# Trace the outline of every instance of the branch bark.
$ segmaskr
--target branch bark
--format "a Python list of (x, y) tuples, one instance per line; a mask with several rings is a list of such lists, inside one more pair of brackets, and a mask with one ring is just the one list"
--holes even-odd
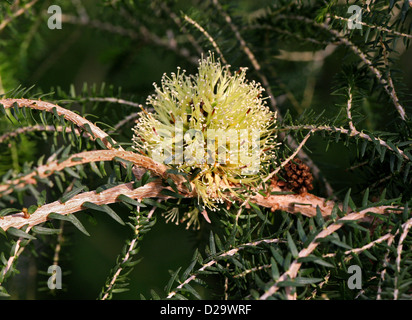
[(82, 206), (85, 202), (90, 202), (99, 205), (115, 203), (121, 194), (133, 199), (141, 199), (155, 197), (159, 199), (167, 199), (171, 197), (164, 195), (160, 192), (166, 188), (159, 182), (152, 182), (134, 190), (132, 183), (127, 183), (103, 191), (99, 193), (92, 191), (79, 194), (64, 203), (57, 201), (42, 206), (27, 218), (25, 218), (25, 214), (22, 212), (6, 216), (0, 219), (0, 228), (6, 231), (8, 228), (13, 227), (18, 229), (28, 224), (30, 228), (46, 221), (49, 214), (54, 213), (65, 215), (85, 210)]
[[(14, 107), (16, 104), (19, 108), (26, 107), (37, 110), (49, 112), (53, 113), (53, 110), (55, 110), (59, 116), (63, 115), (65, 119), (75, 124), (86, 131), (92, 140), (97, 140), (95, 139), (100, 138), (104, 145), (109, 149), (113, 149), (116, 142), (112, 139), (113, 144), (107, 139), (109, 135), (91, 122), (90, 121), (75, 113), (58, 105), (43, 101), (39, 100), (21, 99), (1, 99), (0, 104), (4, 106), (7, 109)], [(92, 134), (87, 131), (86, 126), (88, 125), (92, 133)], [(125, 150), (120, 146), (117, 148), (120, 150)]]

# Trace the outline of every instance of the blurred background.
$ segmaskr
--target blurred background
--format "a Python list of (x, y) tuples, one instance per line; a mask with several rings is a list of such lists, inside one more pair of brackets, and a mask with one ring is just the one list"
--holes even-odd
[[(190, 73), (196, 73), (197, 63), (201, 53), (211, 49), (210, 43), (191, 25), (184, 22), (183, 15), (187, 13), (207, 29), (225, 53), (234, 70), (245, 65), (252, 69), (230, 29), (220, 27), (224, 21), (210, 4), (195, 0), (161, 1), (117, 1), (77, 0), (51, 1), (14, 1), (10, 4), (3, 0), (0, 6), (3, 19), (0, 23), (0, 95), (19, 86), (28, 88), (34, 85), (33, 92), (51, 93), (50, 98), (62, 99), (56, 92), (81, 93), (86, 83), (90, 91), (94, 84), (99, 91), (104, 84), (106, 90), (127, 100), (144, 104), (147, 96), (153, 92), (153, 82), (159, 83), (163, 74), (174, 72), (178, 66)], [(268, 77), (282, 113), (288, 112), (297, 117), (310, 107), (317, 113), (324, 111), (324, 116), (335, 114), (337, 106), (333, 94), (336, 73), (347, 57), (345, 48), (325, 47), (320, 43), (310, 44), (282, 37), (282, 30), (255, 32), (253, 24), (273, 2), (268, 0), (241, 0), (224, 4), (230, 7), (234, 22), (241, 26), (241, 32), (247, 35), (251, 32), (256, 36), (248, 38), (258, 57), (264, 55), (264, 72)], [(75, 299), (96, 299), (127, 238), (131, 236), (130, 229), (115, 223), (105, 215), (82, 213), (77, 215), (92, 236), (87, 237), (71, 226), (64, 226), (70, 235), (70, 243), (64, 248), (63, 282), (64, 288), (54, 296), (47, 291), (37, 293), (35, 288), (44, 287), (49, 275), (38, 273), (47, 271), (48, 260), (40, 261), (32, 256), (19, 259), (21, 273), (8, 283), (14, 299), (70, 298)], [(194, 251), (202, 239), (208, 235), (207, 231), (185, 230), (185, 225), (166, 224), (163, 217), (159, 215), (155, 226), (144, 238), (140, 254), (143, 259), (130, 275), (130, 291), (114, 295), (114, 299), (138, 299), (140, 293), (148, 298), (151, 288), (161, 292), (171, 276), (168, 271), (188, 266)], [(319, 137), (311, 140), (309, 144), (312, 159), (319, 165), (323, 174), (338, 193), (351, 186), (356, 190), (356, 184), (367, 181), (370, 174), (369, 170), (353, 173), (350, 169), (355, 156), (343, 143), (331, 144), (326, 152), (326, 143)], [(114, 124), (138, 110), (132, 106), (112, 104), (110, 113), (100, 111), (99, 107), (91, 109), (89, 120)], [(8, 150), (17, 148), (19, 156), (14, 165), (18, 167), (34, 153), (39, 156), (49, 151), (47, 145), (43, 145), (34, 138), (18, 145), (7, 145)], [(396, 65), (404, 80), (403, 85), (410, 90), (412, 86), (412, 73), (411, 52), (400, 41)], [(364, 107), (365, 113), (370, 115), (360, 124), (374, 130), (386, 120), (387, 112), (377, 105)], [(47, 8), (51, 5), (60, 5), (63, 15), (62, 29), (50, 30), (47, 26)], [(118, 141), (130, 142), (133, 122), (129, 122), (112, 136)], [(17, 7), (24, 7), (25, 11), (12, 23), (8, 23), (6, 18), (16, 12)], [(38, 242), (36, 251), (40, 254), (48, 252), (47, 243)], [(114, 209), (127, 221), (128, 212), (122, 206)], [(250, 70), (250, 79), (258, 79), (257, 74)], [(321, 185), (316, 185), (315, 193), (324, 191)], [(4, 168), (0, 167), (0, 175), (4, 174)]]

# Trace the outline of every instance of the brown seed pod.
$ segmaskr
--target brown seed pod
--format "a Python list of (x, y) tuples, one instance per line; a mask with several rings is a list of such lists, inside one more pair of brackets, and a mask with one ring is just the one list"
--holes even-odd
[(287, 163), (282, 170), (280, 174), (286, 181), (276, 178), (272, 182), (282, 189), (285, 189), (299, 193), (305, 193), (308, 191), (313, 189), (313, 177), (308, 166), (303, 163), (300, 159), (295, 158)]

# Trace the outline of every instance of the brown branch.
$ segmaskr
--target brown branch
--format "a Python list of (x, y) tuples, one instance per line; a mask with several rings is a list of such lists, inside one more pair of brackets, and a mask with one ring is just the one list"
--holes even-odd
[[(407, 38), (412, 39), (412, 35), (395, 31), (396, 30), (391, 30), (387, 28), (380, 26), (374, 25), (370, 25), (364, 22), (360, 21), (356, 21), (357, 24), (360, 24), (369, 28), (374, 29), (391, 34), (402, 37), (406, 37)], [(332, 18), (335, 19), (344, 21), (348, 22), (351, 20), (349, 19), (344, 17), (336, 16), (338, 15), (333, 15)]]
[[(350, 130), (343, 128), (339, 127), (333, 127), (325, 125), (318, 126), (310, 125), (295, 126), (286, 126), (279, 130), (311, 130), (314, 132), (322, 131), (337, 132), (351, 136), (357, 136), (370, 142), (375, 141), (368, 134), (359, 131), (354, 127)], [(402, 156), (405, 160), (410, 161), (409, 157), (405, 154), (402, 150), (395, 146), (395, 149), (390, 146), (383, 140), (378, 137), (374, 137), (375, 140), (379, 142), (379, 144), (392, 152), (397, 153)]]
[(79, 194), (64, 203), (57, 201), (41, 206), (27, 218), (25, 218), (25, 214), (22, 212), (6, 216), (0, 219), (0, 228), (6, 230), (11, 227), (19, 229), (27, 224), (30, 228), (43, 222), (47, 221), (47, 216), (51, 213), (56, 213), (65, 215), (85, 210), (82, 206), (85, 202), (90, 202), (99, 205), (115, 203), (120, 195), (125, 195), (133, 199), (141, 199), (155, 197), (161, 199), (167, 199), (171, 197), (162, 194), (161, 191), (166, 188), (159, 182), (151, 182), (141, 187), (136, 189), (133, 188), (133, 183), (126, 183), (103, 191), (99, 193), (92, 191)]
[[(113, 147), (111, 143), (107, 139), (109, 135), (91, 122), (90, 121), (75, 113), (58, 105), (43, 101), (39, 100), (19, 99), (1, 99), (0, 102), (6, 109), (14, 107), (15, 103), (19, 108), (26, 107), (42, 111), (51, 112), (55, 109), (59, 116), (63, 115), (65, 119), (75, 124), (86, 131), (93, 141), (99, 137), (103, 143), (107, 148), (112, 149)], [(86, 129), (86, 125), (88, 125), (92, 133), (91, 135)], [(120, 145), (117, 149), (124, 150)], [(116, 144), (113, 139), (111, 140)]]
[(228, 63), (220, 49), (216, 42), (213, 38), (201, 25), (191, 18), (185, 14), (184, 19), (198, 29), (208, 40), (212, 45), (216, 51), (219, 55), (222, 61), (226, 66)]
[(332, 28), (329, 23), (329, 17), (325, 23), (318, 23), (306, 17), (302, 16), (294, 16), (278, 15), (277, 18), (280, 19), (291, 19), (301, 21), (315, 26), (327, 31), (336, 38), (338, 43), (346, 46), (350, 48), (362, 61), (369, 69), (374, 75), (378, 81), (382, 86), (391, 99), (402, 120), (406, 120), (407, 116), (404, 108), (401, 104), (399, 100), (392, 82), (385, 79), (382, 73), (379, 69), (374, 66), (372, 62), (363, 51), (346, 37), (343, 33)]
[(320, 243), (318, 240), (326, 237), (330, 235), (342, 227), (346, 221), (357, 221), (362, 219), (366, 217), (367, 213), (372, 212), (378, 214), (384, 214), (387, 210), (394, 209), (389, 206), (380, 206), (366, 209), (358, 212), (354, 212), (349, 214), (338, 220), (334, 223), (330, 225), (325, 229), (320, 232), (311, 242), (308, 246), (299, 252), (297, 257), (292, 263), (287, 271), (281, 275), (271, 287), (266, 290), (264, 294), (260, 298), (262, 301), (268, 298), (278, 291), (280, 282), (293, 279), (296, 277), (299, 270), (302, 264), (299, 259), (306, 257), (312, 253)]
[[(251, 202), (258, 204), (260, 206), (270, 208), (274, 211), (276, 210), (280, 210), (294, 214), (297, 213), (310, 217), (316, 216), (318, 206), (323, 217), (326, 217), (331, 215), (336, 202), (320, 197), (314, 195), (310, 193), (294, 194), (277, 194), (264, 196), (258, 193), (251, 197)], [(277, 192), (282, 193), (281, 188), (272, 188), (271, 192)], [(341, 205), (339, 205), (340, 209)]]
[[(278, 239), (262, 239), (264, 240), (259, 240), (251, 243), (247, 243), (237, 247), (229, 250), (219, 255), (218, 259), (214, 259), (203, 265), (196, 273), (197, 273), (201, 272), (215, 264), (223, 257), (232, 256), (236, 254), (241, 250), (248, 247), (252, 246), (256, 246), (262, 243), (277, 243), (281, 241)], [(187, 284), (197, 278), (196, 274), (193, 274), (183, 282), (173, 291), (168, 294), (167, 299), (169, 299), (176, 295), (177, 291), (182, 288)]]
[[(69, 127), (63, 128), (63, 126), (59, 126), (47, 125), (46, 126), (42, 125), (33, 125), (35, 126), (23, 127), (19, 128), (14, 131), (6, 133), (0, 136), (0, 143), (2, 143), (6, 141), (11, 138), (15, 137), (21, 134), (28, 132), (42, 131), (51, 132), (57, 131), (58, 132), (62, 132), (63, 130), (66, 132), (70, 132), (72, 131), (71, 127)], [(80, 136), (80, 131), (77, 129), (75, 129), (75, 133)]]
[(35, 4), (39, 1), (38, 0), (34, 0), (26, 4), (21, 8), (16, 11), (10, 16), (4, 19), (0, 24), (0, 32), (14, 19), (18, 17), (23, 14)]
[(154, 161), (149, 157), (138, 154), (134, 152), (117, 150), (98, 150), (82, 152), (72, 155), (65, 161), (55, 160), (49, 163), (39, 167), (31, 173), (7, 182), (6, 184), (0, 185), (0, 196), (3, 192), (3, 195), (12, 192), (13, 188), (21, 188), (28, 184), (37, 184), (37, 179), (45, 178), (58, 171), (60, 171), (66, 168), (87, 163), (102, 161), (111, 161), (117, 158), (132, 162), (135, 165), (151, 171), (161, 177), (166, 179), (170, 177), (176, 182), (177, 186), (181, 191), (185, 192), (187, 190), (181, 185), (186, 181), (182, 176), (169, 174), (166, 171), (170, 168), (165, 165)]

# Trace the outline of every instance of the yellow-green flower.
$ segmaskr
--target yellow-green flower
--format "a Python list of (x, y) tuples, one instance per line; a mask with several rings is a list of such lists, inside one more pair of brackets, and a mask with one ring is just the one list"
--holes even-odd
[(269, 110), (262, 96), (263, 89), (259, 83), (245, 80), (246, 67), (231, 74), (228, 66), (222, 66), (220, 62), (214, 60), (213, 55), (209, 55), (206, 59), (202, 58), (196, 75), (188, 75), (178, 67), (178, 72), (163, 76), (160, 87), (155, 84), (155, 93), (147, 98), (147, 104), (155, 109), (153, 113), (142, 111), (134, 129), (134, 148), (154, 159), (160, 161), (192, 176), (198, 197), (201, 204), (214, 210), (216, 203), (228, 199), (227, 191), (237, 184), (251, 185), (259, 180), (260, 167), (273, 156), (273, 151), (276, 146), (274, 129), (277, 115)]

